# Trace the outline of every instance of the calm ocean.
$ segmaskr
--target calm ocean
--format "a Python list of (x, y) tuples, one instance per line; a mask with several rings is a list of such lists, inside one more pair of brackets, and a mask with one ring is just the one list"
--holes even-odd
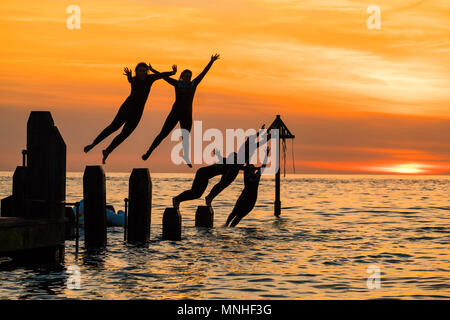
[[(153, 195), (151, 241), (145, 248), (124, 244), (122, 227), (108, 228), (108, 247), (98, 254), (85, 254), (82, 230), (79, 255), (75, 256), (75, 241), (66, 241), (65, 265), (50, 267), (39, 265), (17, 266), (4, 259), (0, 260), (0, 299), (63, 299), (68, 298), (101, 299), (297, 299), (450, 298), (450, 176), (415, 176), (289, 175), (282, 179), (282, 213), (280, 219), (273, 216), (274, 184), (273, 176), (263, 177), (256, 207), (236, 228), (222, 228), (224, 223), (242, 189), (242, 176), (213, 202), (215, 214), (215, 227), (210, 230), (194, 228), (195, 207), (204, 203), (202, 199), (183, 203), (180, 208), (183, 220), (183, 240), (179, 242), (161, 241), (163, 210), (171, 205), (171, 197), (191, 186), (193, 174), (152, 174)], [(127, 197), (129, 173), (107, 173), (107, 202), (114, 205), (116, 211), (124, 207), (123, 199)], [(68, 173), (66, 201), (79, 201), (82, 196), (82, 173)], [(12, 187), (12, 172), (0, 172), (0, 199), (10, 194)], [(68, 267), (76, 265), (80, 270), (80, 289), (68, 289)], [(375, 275), (379, 270), (379, 287), (367, 280)], [(207, 192), (218, 179), (214, 178), (210, 183)]]

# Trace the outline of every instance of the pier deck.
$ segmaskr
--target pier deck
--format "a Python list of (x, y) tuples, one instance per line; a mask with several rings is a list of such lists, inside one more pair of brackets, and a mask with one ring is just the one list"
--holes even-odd
[(14, 217), (0, 217), (0, 256), (11, 256), (17, 258), (21, 258), (33, 260), (37, 256), (47, 261), (49, 257), (58, 262), (60, 255), (64, 253), (64, 243), (65, 237), (64, 220), (34, 219), (26, 219)]

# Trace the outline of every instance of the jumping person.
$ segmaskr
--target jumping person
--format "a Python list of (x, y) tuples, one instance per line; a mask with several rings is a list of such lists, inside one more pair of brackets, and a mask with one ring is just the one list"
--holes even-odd
[[(217, 163), (212, 165), (200, 168), (196, 173), (191, 189), (183, 192), (177, 196), (173, 198), (173, 204), (174, 208), (178, 208), (181, 202), (200, 198), (206, 189), (210, 179), (221, 174), (221, 179), (211, 190), (205, 198), (206, 205), (210, 206), (215, 197), (231, 184), (236, 178), (240, 170), (243, 170), (245, 164), (249, 164), (251, 157), (257, 148), (250, 150), (250, 140), (256, 140), (259, 136), (259, 132), (254, 135), (249, 136), (239, 149), (239, 153), (245, 153), (245, 158), (244, 163), (240, 164), (238, 162), (238, 153), (231, 153), (227, 158), (223, 158), (218, 150), (215, 150), (215, 154), (219, 159), (222, 158), (221, 163)], [(265, 143), (260, 144), (258, 140), (257, 147), (261, 146)], [(262, 127), (263, 130), (264, 125)]]
[[(222, 175), (221, 179), (215, 187), (214, 195), (207, 204), (209, 206), (213, 198), (234, 181), (239, 172), (244, 166), (237, 164), (237, 153), (233, 153), (227, 158), (223, 158), (223, 162), (203, 167), (197, 170), (191, 189), (185, 191), (173, 198), (173, 207), (178, 209), (180, 202), (181, 202), (200, 198), (206, 189), (208, 185), (209, 180), (215, 176)], [(210, 198), (213, 191), (211, 189)]]
[[(182, 72), (178, 81), (165, 75), (163, 79), (175, 87), (176, 98), (171, 111), (166, 119), (161, 131), (155, 139), (146, 153), (142, 157), (143, 160), (147, 160), (156, 147), (166, 138), (177, 124), (179, 121), (181, 129), (183, 129), (183, 157), (188, 166), (192, 167), (189, 158), (189, 137), (186, 133), (190, 133), (192, 125), (192, 106), (195, 93), (197, 87), (203, 78), (209, 70), (214, 62), (218, 59), (220, 55), (216, 54), (211, 57), (210, 61), (203, 71), (191, 82), (192, 72), (187, 69)], [(150, 66), (150, 70), (158, 75), (160, 73)]]
[[(206, 206), (210, 206), (215, 197), (219, 194), (233, 182), (236, 178), (240, 170), (245, 169), (241, 164), (238, 168), (231, 166), (230, 167), (227, 172), (223, 174), (221, 180), (212, 188), (210, 192), (205, 198)], [(244, 165), (249, 165), (251, 158), (258, 148), (266, 143), (269, 140), (266, 140), (261, 143), (262, 140), (256, 141), (260, 134), (260, 130), (257, 133), (251, 136), (247, 137), (245, 142), (241, 146), (238, 150), (236, 157), (238, 162), (244, 158)], [(250, 149), (250, 140), (254, 144), (255, 148)], [(216, 149), (216, 154), (220, 159), (220, 153)], [(265, 127), (264, 123), (261, 129), (262, 131)], [(270, 139), (270, 132), (268, 136), (267, 134), (267, 139)]]
[(258, 167), (251, 164), (247, 164), (244, 169), (244, 188), (226, 222), (225, 226), (235, 227), (240, 221), (244, 217), (253, 209), (256, 203), (261, 174), (261, 169), (267, 166), (266, 164), (270, 148), (268, 146), (266, 156), (262, 165)]
[(176, 74), (176, 65), (172, 66), (173, 71), (156, 74), (148, 74), (148, 66), (142, 62), (136, 66), (135, 71), (136, 75), (134, 78), (130, 69), (124, 67), (124, 75), (126, 75), (131, 86), (131, 93), (123, 103), (115, 117), (109, 126), (106, 127), (91, 144), (84, 147), (84, 153), (88, 152), (107, 137), (117, 130), (123, 125), (121, 133), (116, 136), (108, 147), (102, 151), (103, 156), (102, 163), (104, 164), (109, 154), (131, 134), (137, 126), (141, 118), (153, 82), (164, 77)]

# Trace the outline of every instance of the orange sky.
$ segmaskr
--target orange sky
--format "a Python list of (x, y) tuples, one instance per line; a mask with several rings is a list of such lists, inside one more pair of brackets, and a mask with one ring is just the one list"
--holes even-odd
[[(20, 150), (25, 147), (25, 125), (30, 110), (50, 110), (66, 142), (68, 150), (68, 171), (82, 171), (85, 165), (101, 162), (100, 151), (110, 142), (111, 137), (86, 156), (82, 150), (113, 118), (118, 108), (129, 93), (129, 85), (122, 73), (123, 66), (133, 68), (140, 61), (151, 62), (154, 67), (164, 71), (175, 63), (182, 69), (189, 68), (196, 74), (202, 70), (212, 53), (219, 52), (221, 56), (198, 89), (194, 105), (194, 120), (202, 120), (204, 128), (257, 128), (263, 123), (269, 124), (278, 113), (296, 136), (294, 144), (297, 173), (383, 173), (450, 174), (450, 3), (444, 0), (428, 1), (247, 0), (57, 1), (2, 1), (0, 5), (0, 34), (2, 39), (0, 89), (0, 170), (12, 170), (21, 162)], [(189, 172), (185, 166), (175, 166), (168, 160), (173, 143), (166, 139), (145, 164), (140, 158), (159, 130), (174, 100), (174, 91), (166, 82), (154, 83), (140, 127), (108, 159), (106, 170), (128, 172), (134, 167), (148, 166), (152, 172)], [(66, 9), (71, 3), (81, 7), (81, 30), (68, 30)], [(376, 3), (381, 9), (381, 30), (368, 30), (366, 7)], [(288, 140), (289, 159), (292, 146)], [(293, 167), (288, 161), (288, 173)]]

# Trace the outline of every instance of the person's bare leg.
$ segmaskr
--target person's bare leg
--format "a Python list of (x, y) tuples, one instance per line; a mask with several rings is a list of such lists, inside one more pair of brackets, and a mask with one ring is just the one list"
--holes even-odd
[(93, 148), (95, 147), (95, 144), (93, 143), (84, 147), (84, 152), (87, 153)]
[(205, 197), (205, 202), (206, 206), (211, 207), (212, 203), (212, 199), (213, 201), (212, 197), (210, 197), (209, 195)]
[(228, 217), (226, 222), (225, 225), (227, 227), (229, 226), (230, 222), (234, 219), (237, 214), (236, 206), (235, 206), (232, 211)]
[(180, 202), (178, 201), (176, 197), (174, 197), (173, 199), (172, 197), (173, 208), (178, 209), (179, 207)]
[(192, 115), (185, 115), (185, 118), (180, 119), (180, 126), (182, 130), (182, 136), (183, 154), (183, 158), (187, 165), (192, 169), (192, 165), (190, 159), (190, 133), (192, 126)]
[(255, 202), (252, 203), (248, 203), (250, 195), (249, 196), (248, 190), (244, 189), (237, 201), (235, 206), (232, 211), (227, 220), (226, 225), (227, 226), (233, 227), (237, 225), (243, 217), (244, 217), (254, 208)]
[(240, 214), (235, 216), (235, 217), (232, 221), (230, 227), (234, 227), (249, 213), (244, 213), (246, 214)]
[(105, 164), (106, 160), (109, 155), (109, 154), (106, 149), (104, 150), (102, 150), (102, 154), (103, 156), (102, 160), (102, 164)]
[(174, 110), (172, 109), (165, 121), (160, 133), (158, 135), (154, 140), (147, 152), (143, 155), (142, 154), (142, 158), (144, 161), (149, 158), (151, 154), (156, 148), (170, 133), (179, 121), (177, 116)]
[(134, 130), (139, 122), (139, 119), (135, 120), (126, 122), (120, 134), (117, 135), (110, 144), (107, 148), (102, 151), (103, 158), (102, 159), (102, 163), (105, 164), (105, 162), (111, 152), (125, 140)]
[(111, 123), (111, 124), (106, 127), (95, 139), (91, 144), (85, 146), (84, 148), (84, 152), (87, 153), (98, 144), (114, 132), (118, 130), (125, 122), (125, 120), (121, 115), (117, 114), (116, 116)]
[(182, 157), (183, 159), (190, 168), (192, 168), (192, 165), (190, 159), (190, 132), (185, 129), (182, 129), (182, 139), (183, 151), (183, 155)]
[(172, 199), (173, 204), (174, 208), (178, 208), (180, 203), (186, 201), (197, 199), (201, 197), (206, 189), (208, 185), (209, 179), (212, 177), (208, 173), (210, 166), (206, 167), (203, 167), (198, 170), (195, 176), (191, 189), (185, 191), (180, 194)]

